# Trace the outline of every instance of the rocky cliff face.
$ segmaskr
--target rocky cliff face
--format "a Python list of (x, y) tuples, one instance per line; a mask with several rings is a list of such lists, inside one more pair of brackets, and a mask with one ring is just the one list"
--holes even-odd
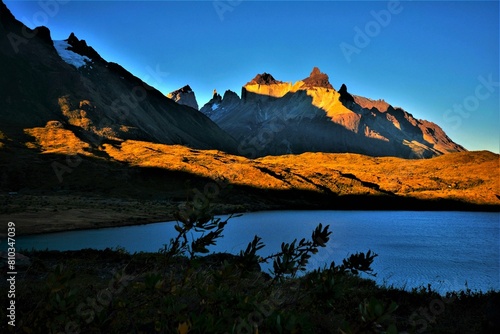
[[(202, 148), (236, 152), (236, 142), (208, 118), (196, 110), (176, 103), (117, 64), (106, 61), (92, 48), (72, 34), (64, 41), (52, 41), (49, 29), (41, 27), (32, 31), (13, 17), (4, 4), (0, 1), (0, 102), (0, 133), (13, 142), (38, 142), (41, 150), (43, 140), (47, 135), (56, 136), (71, 132), (77, 140), (83, 141), (88, 149), (98, 149), (104, 142), (131, 139), (170, 144), (179, 144)], [(56, 123), (61, 125), (55, 128), (47, 125)]]
[(225, 92), (223, 98), (215, 89), (212, 99), (203, 106), (200, 110), (202, 113), (209, 117), (216, 122), (216, 120), (223, 118), (227, 112), (230, 112), (238, 108), (241, 102), (240, 97), (236, 93), (229, 90)]
[(394, 156), (408, 158), (427, 158), (451, 152), (465, 151), (465, 149), (448, 138), (441, 128), (433, 123), (417, 119), (403, 109), (394, 107), (382, 100), (377, 101), (350, 94), (344, 83), (337, 92), (330, 83), (328, 76), (315, 67), (309, 77), (292, 84), (277, 80), (269, 73), (259, 74), (242, 88), (241, 99), (237, 99), (233, 92), (230, 101), (219, 97), (216, 104), (212, 100), (200, 110), (239, 141), (239, 153), (248, 156), (259, 156), (309, 152), (346, 152), (359, 153), (374, 156)]
[(168, 94), (167, 93), (167, 97), (182, 105), (184, 105), (188, 106), (197, 110), (199, 109), (197, 101), (195, 95), (193, 91), (189, 85), (187, 85), (175, 91)]
[(254, 93), (260, 95), (265, 99), (267, 97), (273, 97), (277, 98), (282, 97), (292, 89), (292, 83), (286, 83), (281, 81), (275, 80), (273, 76), (267, 73), (262, 73), (264, 74), (259, 74), (253, 79), (245, 85), (243, 86), (241, 95), (243, 100), (246, 100), (247, 96), (247, 92)]

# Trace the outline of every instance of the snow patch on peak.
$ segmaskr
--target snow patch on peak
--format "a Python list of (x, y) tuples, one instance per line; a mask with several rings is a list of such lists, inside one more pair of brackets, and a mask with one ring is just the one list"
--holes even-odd
[(211, 107), (212, 111), (214, 111), (220, 106), (216, 103), (214, 103)]
[(71, 46), (68, 42), (63, 40), (54, 41), (54, 46), (60, 57), (67, 63), (76, 67), (77, 69), (81, 67), (86, 65), (86, 61), (87, 62), (91, 63), (91, 59), (86, 56), (83, 56), (76, 53), (67, 49), (71, 47)]

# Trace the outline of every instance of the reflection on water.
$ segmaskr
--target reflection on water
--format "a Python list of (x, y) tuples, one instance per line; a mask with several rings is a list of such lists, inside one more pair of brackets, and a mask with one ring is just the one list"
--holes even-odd
[[(373, 266), (378, 283), (408, 288), (431, 285), (440, 292), (466, 289), (486, 291), (490, 289), (500, 290), (500, 236), (500, 213), (454, 212), (365, 211), (274, 211), (268, 212), (247, 213), (240, 217), (232, 218), (226, 227), (223, 237), (212, 251), (236, 253), (245, 248), (255, 235), (259, 235), (267, 246), (258, 253), (264, 255), (277, 251), (283, 241), (290, 242), (295, 238), (309, 237), (318, 223), (331, 225), (332, 237), (327, 247), (311, 258), (309, 269), (327, 266), (333, 260), (337, 263), (350, 254), (370, 249), (378, 254)], [(37, 236), (18, 237), (17, 245), (25, 249), (42, 249), (75, 250), (85, 248), (123, 247), (131, 252), (148, 251), (154, 252), (175, 235), (172, 222), (145, 225), (59, 233)]]

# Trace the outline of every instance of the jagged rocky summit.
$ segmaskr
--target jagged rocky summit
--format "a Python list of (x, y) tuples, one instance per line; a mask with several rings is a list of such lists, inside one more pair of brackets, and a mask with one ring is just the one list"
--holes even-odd
[(189, 85), (187, 85), (179, 89), (168, 94), (167, 93), (167, 97), (182, 105), (184, 105), (188, 106), (197, 110), (199, 109), (195, 94)]

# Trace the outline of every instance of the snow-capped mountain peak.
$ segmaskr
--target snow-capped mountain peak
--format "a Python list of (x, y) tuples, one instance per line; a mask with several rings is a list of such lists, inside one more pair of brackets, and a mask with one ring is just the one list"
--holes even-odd
[(81, 55), (74, 52), (70, 50), (71, 46), (67, 41), (63, 40), (54, 40), (54, 46), (60, 57), (67, 63), (77, 68), (77, 69), (86, 65), (91, 62), (90, 58)]

